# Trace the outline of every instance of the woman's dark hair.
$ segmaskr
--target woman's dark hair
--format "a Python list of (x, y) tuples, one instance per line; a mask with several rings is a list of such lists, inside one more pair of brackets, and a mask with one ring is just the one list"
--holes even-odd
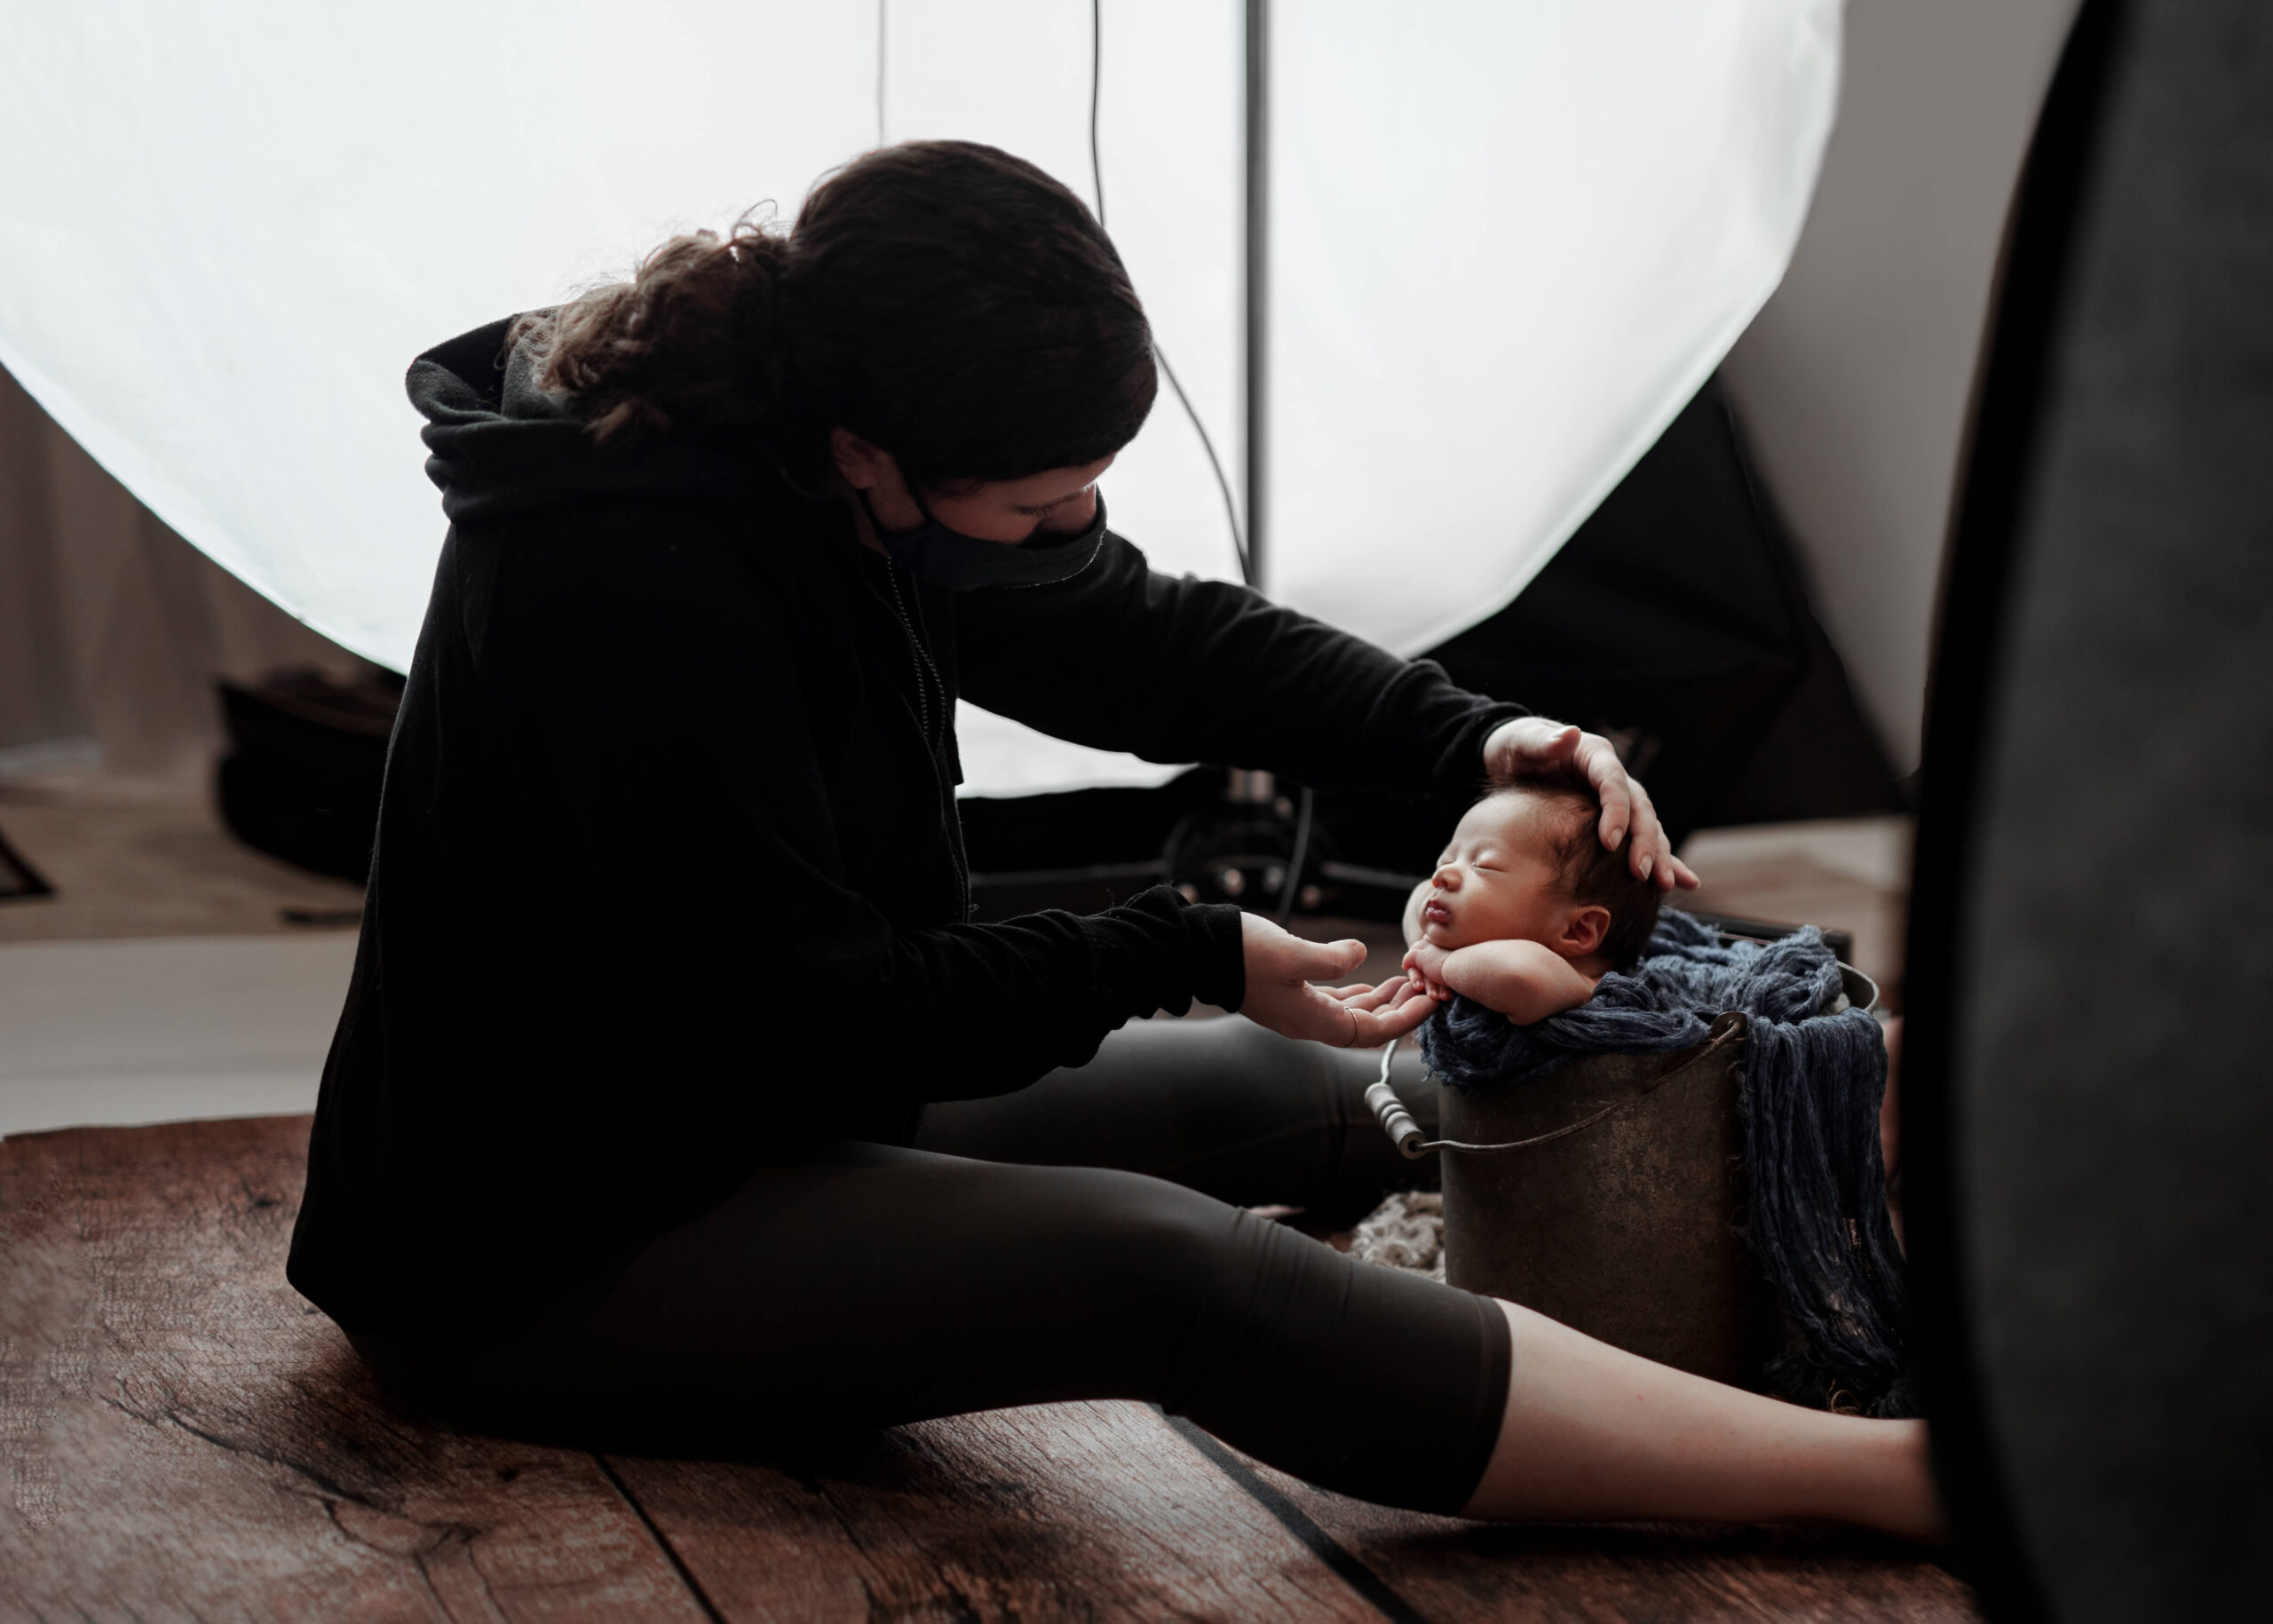
[(829, 175), (810, 194), (792, 231), (745, 218), (723, 236), (706, 231), (674, 237), (646, 257), (630, 281), (603, 288), (516, 326), (513, 339), (542, 347), (541, 382), (572, 397), (599, 440), (666, 429), (709, 438), (758, 436), (801, 483), (826, 478), (828, 430), (839, 424), (892, 454), (911, 482), (932, 489), (961, 480), (1014, 479), (1101, 459), (1135, 437), (1158, 388), (1149, 327), (1125, 268), (1097, 219), (1077, 196), (1034, 165), (983, 144), (911, 142), (867, 153)]

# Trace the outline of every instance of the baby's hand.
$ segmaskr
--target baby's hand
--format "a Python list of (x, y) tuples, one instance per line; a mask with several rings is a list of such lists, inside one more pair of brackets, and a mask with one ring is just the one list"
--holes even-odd
[(1413, 944), (1402, 963), (1415, 983), (1424, 987), (1431, 997), (1440, 1002), (1450, 999), (1452, 991), (1443, 979), (1444, 965), (1449, 955), (1447, 950), (1425, 940)]

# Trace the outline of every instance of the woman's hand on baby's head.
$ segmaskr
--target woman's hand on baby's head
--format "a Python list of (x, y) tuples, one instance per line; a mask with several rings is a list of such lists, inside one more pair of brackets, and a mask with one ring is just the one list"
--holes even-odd
[(1539, 717), (1524, 717), (1502, 724), (1487, 737), (1484, 750), (1486, 773), (1495, 779), (1517, 775), (1518, 772), (1564, 764), (1576, 767), (1592, 785), (1602, 804), (1597, 835), (1605, 847), (1614, 851), (1624, 847), (1635, 876), (1652, 879), (1662, 891), (1697, 888), (1699, 878), (1675, 853), (1645, 788), (1628, 775), (1610, 739)]

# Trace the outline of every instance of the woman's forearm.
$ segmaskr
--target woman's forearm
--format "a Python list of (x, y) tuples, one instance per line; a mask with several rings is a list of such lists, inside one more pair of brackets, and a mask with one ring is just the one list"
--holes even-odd
[[(1164, 762), (1205, 760), (1271, 770), (1317, 788), (1380, 788), (1471, 795), (1483, 775), (1483, 744), (1491, 729), (1524, 710), (1458, 688), (1433, 663), (1408, 661), (1348, 633), (1228, 582), (1154, 574), (1137, 548), (1112, 535), (1091, 566), (1070, 581), (1011, 591), (961, 593), (954, 606), (962, 697), (1056, 737)], [(1034, 669), (1049, 669), (1057, 680), (1037, 684)]]

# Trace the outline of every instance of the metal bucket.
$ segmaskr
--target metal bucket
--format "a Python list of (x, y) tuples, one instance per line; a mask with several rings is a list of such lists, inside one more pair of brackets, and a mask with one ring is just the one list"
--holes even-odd
[[(1746, 1017), (1733, 1012), (1718, 1017), (1704, 1043), (1670, 1054), (1588, 1056), (1524, 1085), (1492, 1093), (1445, 1086), (1440, 1099), (1442, 1138), (1477, 1145), (1536, 1142), (1495, 1151), (1441, 1150), (1447, 1281), (1455, 1286), (1509, 1299), (1641, 1356), (1734, 1385), (1759, 1388), (1763, 1366), (1786, 1343), (1782, 1313), (1738, 1228), (1746, 1199), (1738, 1103)], [(1829, 1007), (1873, 1007), (1878, 991), (1866, 977), (1841, 965), (1845, 994)]]

